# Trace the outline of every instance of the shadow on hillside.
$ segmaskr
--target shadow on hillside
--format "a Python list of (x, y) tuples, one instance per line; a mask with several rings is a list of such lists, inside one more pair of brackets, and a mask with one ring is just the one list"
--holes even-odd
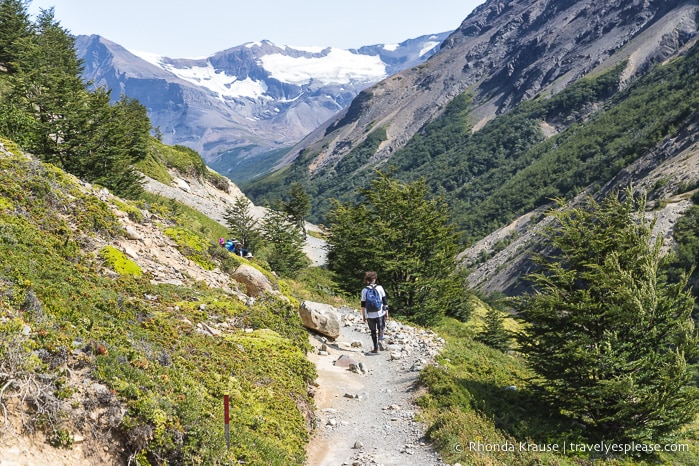
[(516, 440), (549, 443), (553, 440), (560, 441), (575, 435), (576, 426), (572, 421), (554, 410), (540, 399), (534, 391), (521, 389), (514, 386), (507, 387), (464, 378), (459, 378), (457, 382), (459, 386), (470, 394), (471, 408), (493, 421), (496, 427)]

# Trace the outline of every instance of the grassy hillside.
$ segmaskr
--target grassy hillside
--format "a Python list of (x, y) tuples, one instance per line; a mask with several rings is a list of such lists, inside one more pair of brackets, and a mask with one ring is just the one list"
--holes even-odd
[[(76, 179), (53, 167), (24, 157), (13, 143), (4, 140), (0, 160), (0, 376), (3, 385), (1, 401), (4, 412), (18, 396), (26, 402), (10, 408), (24, 410), (23, 429), (44, 431), (54, 445), (69, 447), (77, 435), (90, 438), (111, 435), (123, 447), (122, 460), (130, 458), (133, 464), (220, 464), (231, 460), (254, 464), (302, 464), (310, 427), (308, 385), (316, 376), (304, 353), (310, 348), (296, 310), (297, 302), (292, 296), (268, 295), (248, 304), (237, 296), (192, 280), (183, 286), (158, 284), (150, 274), (143, 273), (135, 261), (109, 245), (126, 234), (120, 219), (122, 215), (155, 229), (187, 231), (189, 242), (172, 235), (173, 244), (193, 260), (215, 264), (224, 274), (238, 266), (235, 256), (221, 253), (216, 241), (221, 226), (172, 201), (151, 196), (130, 204), (117, 198), (105, 201), (98, 199), (99, 187), (84, 187)], [(231, 396), (232, 450), (228, 452), (224, 441), (222, 401), (224, 393)], [(192, 250), (192, 238), (209, 247)], [(200, 330), (207, 328), (221, 329), (216, 337)], [(290, 289), (280, 281), (280, 289)]]
[[(663, 452), (654, 458), (617, 455), (604, 456), (598, 453), (579, 451), (585, 443), (586, 434), (579, 424), (573, 422), (539, 402), (529, 383), (533, 375), (525, 361), (516, 351), (504, 352), (496, 350), (474, 340), (478, 330), (481, 311), (474, 313), (473, 321), (466, 323), (446, 319), (435, 329), (448, 342), (437, 360), (438, 365), (424, 370), (421, 375), (422, 382), (426, 384), (429, 392), (418, 401), (423, 408), (422, 416), (429, 426), (428, 435), (436, 444), (447, 462), (481, 466), (492, 465), (603, 465), (650, 465), (655, 464), (686, 465), (699, 463), (699, 420), (677, 438), (676, 443), (667, 446), (685, 451)], [(516, 322), (511, 321), (508, 326), (512, 333), (518, 330)]]

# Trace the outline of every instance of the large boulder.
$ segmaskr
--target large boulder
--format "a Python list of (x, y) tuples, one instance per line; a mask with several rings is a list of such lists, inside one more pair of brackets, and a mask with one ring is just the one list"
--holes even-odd
[(304, 301), (300, 304), (299, 311), (300, 317), (304, 326), (330, 338), (335, 339), (339, 337), (342, 324), (340, 314), (334, 307), (326, 304), (309, 301)]
[(239, 266), (231, 276), (232, 279), (246, 286), (247, 294), (254, 297), (260, 296), (266, 292), (270, 292), (275, 291), (275, 286), (261, 271), (250, 265), (244, 264)]

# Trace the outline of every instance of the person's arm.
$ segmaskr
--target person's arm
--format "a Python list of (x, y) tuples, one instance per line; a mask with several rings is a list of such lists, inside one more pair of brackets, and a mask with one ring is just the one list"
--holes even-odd
[(365, 295), (365, 289), (363, 289), (361, 293), (361, 303), (360, 303), (362, 318), (365, 323), (367, 318), (366, 315), (366, 311), (365, 304), (366, 306)]
[(386, 318), (388, 318), (388, 302), (387, 295), (384, 288), (382, 286), (382, 295), (381, 297), (383, 306), (385, 313)]

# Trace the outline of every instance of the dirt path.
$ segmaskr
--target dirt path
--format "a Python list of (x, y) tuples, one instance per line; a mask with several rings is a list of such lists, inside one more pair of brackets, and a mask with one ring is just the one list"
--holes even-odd
[(387, 326), (384, 350), (375, 355), (365, 351), (372, 346), (367, 327), (356, 310), (345, 309), (340, 311), (345, 323), (340, 337), (335, 342), (327, 342), (319, 336), (311, 335), (311, 343), (317, 350), (308, 357), (316, 364), (318, 372), (316, 402), (318, 426), (307, 449), (308, 466), (375, 465), (400, 465), (443, 466), (441, 458), (423, 437), (425, 426), (415, 421), (416, 407), (412, 402), (419, 396), (417, 382), (420, 368), (431, 361), (443, 342), (433, 333), (412, 328), (391, 320)]

